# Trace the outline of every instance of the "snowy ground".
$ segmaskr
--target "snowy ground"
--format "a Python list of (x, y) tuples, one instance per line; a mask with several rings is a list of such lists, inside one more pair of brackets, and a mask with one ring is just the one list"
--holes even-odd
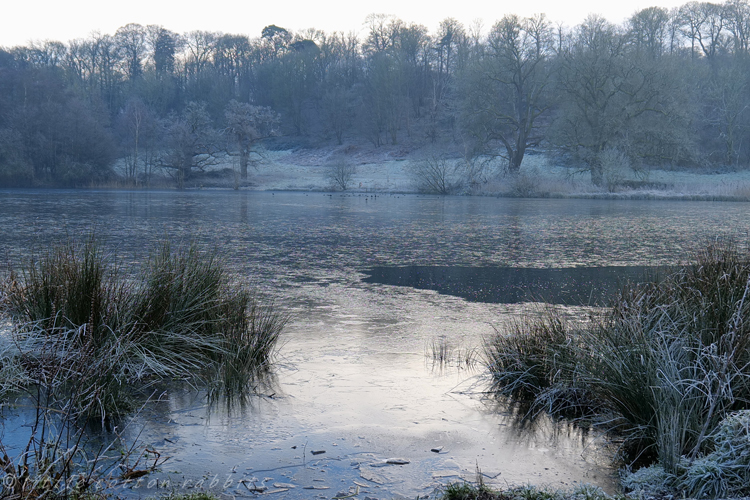
[[(453, 167), (463, 164), (458, 156), (447, 160), (450, 167), (447, 179), (457, 187), (452, 191), (457, 194), (546, 197), (593, 197), (646, 199), (655, 198), (670, 198), (750, 201), (750, 170), (702, 172), (655, 169), (637, 174), (629, 170), (617, 173), (616, 178), (631, 186), (620, 184), (609, 188), (593, 186), (588, 173), (554, 163), (542, 154), (526, 155), (519, 177), (504, 174), (499, 163), (485, 172), (482, 181), (471, 186), (464, 181), (466, 175), (453, 171)], [(216, 174), (195, 180), (193, 187), (235, 188), (270, 191), (333, 191), (342, 189), (331, 179), (332, 165), (343, 162), (353, 165), (356, 169), (346, 190), (352, 192), (411, 193), (420, 191), (419, 180), (414, 171), (417, 164), (430, 157), (428, 153), (395, 147), (342, 146), (288, 151), (266, 151), (250, 170), (247, 181), (239, 181), (235, 159), (230, 158), (213, 167)], [(631, 187), (637, 182), (638, 188)]]
[(340, 190), (331, 179), (332, 164), (338, 161), (346, 161), (352, 163), (356, 170), (347, 189), (356, 192), (416, 192), (417, 187), (410, 173), (411, 160), (386, 156), (378, 158), (331, 154), (324, 151), (296, 152), (284, 151), (266, 152), (266, 157), (260, 161), (256, 169), (251, 171), (249, 177), (251, 189), (268, 190), (308, 190), (317, 191)]

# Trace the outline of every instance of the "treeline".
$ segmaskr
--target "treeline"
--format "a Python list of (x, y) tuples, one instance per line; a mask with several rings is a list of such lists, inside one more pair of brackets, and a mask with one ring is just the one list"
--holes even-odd
[(574, 29), (555, 24), (541, 15), (529, 18), (507, 15), (487, 30), (445, 19), (433, 34), (427, 28), (384, 15), (369, 15), (363, 36), (310, 29), (295, 33), (271, 24), (257, 38), (202, 31), (177, 34), (163, 27), (128, 24), (112, 35), (98, 34), (64, 43), (49, 41), (0, 50), (0, 181), (1, 185), (50, 184), (81, 185), (108, 179), (115, 158), (124, 159), (126, 175), (132, 182), (147, 182), (155, 169), (167, 169), (181, 185), (192, 173), (214, 163), (219, 153), (233, 155), (244, 178), (256, 143), (273, 135), (288, 136), (298, 143), (318, 144), (368, 140), (375, 146), (406, 142), (448, 144), (463, 152), (468, 166), (487, 156), (503, 156), (509, 172), (517, 172), (528, 148), (541, 148), (590, 172), (594, 184), (603, 184), (608, 165), (746, 167), (750, 158), (750, 5), (747, 0), (731, 0), (725, 3), (691, 2), (671, 11), (657, 6), (638, 11), (622, 26), (592, 15)]

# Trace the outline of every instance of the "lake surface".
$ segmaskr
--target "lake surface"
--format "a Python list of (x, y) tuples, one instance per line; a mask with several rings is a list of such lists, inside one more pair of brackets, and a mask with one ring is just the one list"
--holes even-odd
[(402, 267), (377, 267), (367, 271), (365, 282), (432, 290), (474, 301), (511, 304), (529, 302), (541, 302), (552, 304), (605, 307), (625, 283), (639, 283), (646, 279), (657, 279), (669, 269), (657, 266), (616, 266), (594, 267), (549, 268), (434, 266), (406, 266)]
[[(444, 341), (457, 355), (479, 349), (483, 339), (507, 323), (538, 309), (523, 297), (544, 297), (544, 283), (513, 300), (481, 302), (471, 295), (511, 280), (502, 271), (524, 276), (583, 276), (589, 290), (599, 290), (601, 278), (587, 276), (591, 269), (618, 269), (613, 279), (652, 266), (670, 266), (685, 260), (694, 246), (710, 237), (750, 235), (749, 204), (736, 203), (579, 200), (527, 200), (459, 197), (332, 195), (318, 193), (38, 191), (0, 191), (0, 252), (16, 265), (52, 243), (95, 231), (124, 265), (142, 260), (153, 243), (165, 237), (184, 242), (194, 240), (221, 250), (239, 279), (256, 286), (262, 295), (293, 315), (284, 333), (273, 384), (243, 412), (209, 411), (197, 394), (177, 393), (148, 409), (129, 430), (169, 458), (158, 477), (187, 488), (199, 481), (235, 496), (252, 496), (245, 484), (264, 484), (280, 498), (332, 497), (335, 493), (360, 490), (360, 497), (422, 496), (448, 481), (475, 477), (477, 466), (490, 484), (548, 484), (557, 488), (588, 481), (612, 489), (613, 482), (603, 441), (568, 426), (541, 421), (535, 433), (517, 433), (510, 418), (485, 395), (487, 376), (481, 366), (434, 365), (430, 346)], [(376, 269), (386, 274), (405, 269), (430, 269), (434, 287), (374, 278)], [(145, 495), (154, 494), (147, 479), (131, 491)], [(407, 458), (409, 465), (383, 465), (385, 458)], [(566, 305), (572, 317), (586, 313), (583, 305)], [(439, 283), (461, 284), (458, 291)]]

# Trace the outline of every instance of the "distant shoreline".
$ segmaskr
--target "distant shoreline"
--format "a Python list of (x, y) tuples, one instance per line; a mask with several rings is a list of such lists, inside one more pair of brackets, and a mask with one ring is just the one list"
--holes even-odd
[[(654, 169), (618, 172), (616, 184), (594, 186), (587, 172), (565, 165), (538, 151), (527, 155), (517, 176), (505, 174), (501, 160), (495, 160), (478, 181), (469, 184), (461, 170), (463, 159), (457, 154), (442, 153), (439, 158), (446, 163), (449, 188), (446, 193), (431, 193), (423, 189), (415, 172), (419, 165), (435, 157), (432, 150), (419, 148), (354, 146), (349, 145), (272, 151), (262, 151), (260, 159), (250, 168), (247, 179), (241, 179), (235, 165), (237, 159), (228, 155), (203, 172), (194, 172), (186, 182), (185, 191), (217, 189), (251, 191), (335, 193), (353, 195), (422, 194), (476, 196), (491, 196), (509, 198), (593, 199), (643, 201), (654, 200), (671, 201), (750, 202), (750, 170), (702, 171)], [(148, 186), (142, 177), (135, 183), (125, 179), (122, 159), (114, 167), (115, 179), (70, 189), (176, 190), (176, 184), (167, 171), (156, 169)], [(332, 180), (331, 169), (342, 162), (352, 165), (353, 171), (345, 191)], [(53, 186), (0, 186), (0, 189), (57, 189)]]

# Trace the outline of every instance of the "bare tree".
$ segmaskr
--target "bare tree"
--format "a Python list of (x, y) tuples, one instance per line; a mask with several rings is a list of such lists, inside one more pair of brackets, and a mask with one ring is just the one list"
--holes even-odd
[(159, 121), (149, 107), (140, 98), (132, 97), (117, 117), (116, 127), (122, 139), (122, 144), (126, 153), (125, 161), (126, 165), (126, 177), (134, 182), (138, 182), (138, 177), (142, 173), (147, 184), (150, 179), (150, 157), (153, 152), (157, 142), (162, 139), (159, 132)]
[(365, 23), (368, 29), (368, 33), (363, 47), (369, 55), (385, 52), (392, 49), (396, 46), (397, 33), (403, 24), (401, 20), (392, 15), (382, 14), (373, 14), (367, 16)]
[(696, 49), (700, 48), (703, 55), (710, 60), (713, 60), (726, 43), (725, 29), (727, 23), (724, 6), (709, 2), (691, 1), (680, 7), (678, 17), (682, 34), (691, 42), (691, 57), (696, 58)]
[(678, 156), (685, 146), (676, 135), (687, 127), (689, 106), (682, 99), (690, 95), (677, 84), (676, 71), (653, 58), (639, 57), (636, 51), (628, 52), (625, 33), (601, 17), (591, 16), (577, 28), (571, 49), (562, 54), (559, 78), (560, 91), (564, 97), (553, 125), (552, 142), (582, 162), (590, 172), (592, 181), (597, 186), (606, 182), (600, 156), (605, 149), (614, 149), (639, 159), (647, 155)]
[(224, 81), (228, 91), (233, 98), (238, 98), (242, 95), (247, 95), (246, 84), (250, 70), (248, 67), (248, 62), (250, 51), (250, 42), (247, 37), (240, 35), (223, 35), (217, 39), (213, 61), (215, 73), (214, 78), (223, 80)]
[(115, 34), (114, 38), (118, 48), (121, 52), (123, 61), (126, 67), (126, 71), (129, 79), (134, 80), (142, 75), (143, 69), (143, 63), (147, 50), (147, 45), (146, 41), (147, 31), (142, 25), (134, 23), (130, 23), (118, 29)]
[(628, 34), (630, 41), (635, 47), (636, 51), (654, 58), (662, 55), (667, 45), (669, 30), (670, 17), (667, 9), (659, 7), (648, 7), (637, 12), (627, 21), (628, 29)]
[(187, 54), (186, 53), (185, 69), (188, 74), (194, 77), (201, 74), (208, 65), (213, 55), (218, 35), (212, 32), (200, 30), (196, 30), (186, 34), (184, 38)]
[(448, 194), (457, 187), (456, 170), (444, 156), (434, 155), (427, 159), (414, 163), (412, 169), (412, 175), (420, 191), (425, 193)]
[(732, 35), (732, 43), (735, 54), (747, 54), (750, 49), (750, 5), (747, 0), (728, 0), (724, 6), (726, 21), (726, 27)]
[(502, 153), (508, 163), (508, 170), (512, 173), (518, 172), (527, 148), (538, 145), (542, 137), (538, 120), (547, 110), (546, 90), (550, 80), (550, 67), (547, 60), (551, 54), (553, 45), (552, 34), (549, 24), (543, 16), (525, 19), (509, 14), (494, 26), (489, 38), (489, 45), (485, 56), (477, 61), (464, 82), (465, 86), (460, 93), (464, 98), (461, 106), (462, 118), (467, 130), (477, 143), (477, 147), (486, 152), (494, 141), (499, 141)]
[(719, 143), (724, 149), (723, 154), (717, 154), (719, 161), (727, 165), (738, 166), (743, 141), (750, 126), (750, 98), (748, 94), (750, 83), (748, 78), (747, 67), (743, 68), (739, 62), (718, 69), (716, 75), (711, 76), (705, 88), (704, 100), (706, 112), (704, 116), (704, 122), (708, 125), (707, 129), (713, 132), (712, 136), (719, 139)]
[(356, 166), (353, 164), (345, 160), (338, 160), (329, 164), (328, 169), (328, 176), (333, 186), (343, 191), (347, 190), (353, 180), (353, 178), (356, 173)]
[(448, 18), (441, 21), (436, 37), (436, 42), (434, 48), (437, 58), (436, 62), (437, 68), (437, 73), (435, 78), (434, 93), (433, 99), (438, 102), (444, 98), (450, 84), (450, 80), (459, 68), (461, 69), (465, 63), (465, 55), (462, 59), (461, 49), (467, 46), (467, 38), (466, 31), (462, 24), (452, 18)]
[(190, 102), (180, 116), (173, 117), (167, 131), (167, 150), (161, 162), (162, 166), (174, 172), (178, 188), (182, 189), (189, 178), (194, 169), (202, 171), (209, 166), (217, 164), (217, 154), (220, 150), (219, 133), (214, 127), (203, 103)]
[(253, 151), (254, 146), (263, 140), (276, 135), (280, 120), (280, 116), (268, 107), (256, 106), (231, 100), (225, 110), (226, 130), (239, 151), (240, 161), (241, 179), (247, 179), (250, 156)]

